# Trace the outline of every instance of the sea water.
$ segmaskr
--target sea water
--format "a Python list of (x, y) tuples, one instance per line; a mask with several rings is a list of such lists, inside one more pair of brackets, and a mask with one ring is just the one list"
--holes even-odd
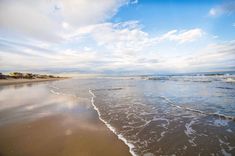
[(176, 76), (154, 77), (107, 77), (80, 79), (74, 79), (61, 82), (59, 81), (50, 86), (51, 92), (57, 94), (71, 95), (79, 97), (85, 97), (90, 99), (92, 105), (97, 112), (101, 121), (125, 143), (129, 146), (132, 155), (143, 155), (147, 156), (160, 155), (229, 155), (235, 155), (235, 89), (234, 76), (222, 75), (218, 76), (215, 75), (211, 76)]

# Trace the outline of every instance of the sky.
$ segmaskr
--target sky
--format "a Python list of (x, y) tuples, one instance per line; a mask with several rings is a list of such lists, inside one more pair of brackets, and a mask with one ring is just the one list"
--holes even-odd
[(235, 69), (235, 0), (134, 0), (39, 0), (35, 1), (29, 0), (0, 0), (0, 72), (21, 71), (41, 71), (53, 73), (84, 73), (117, 74), (142, 74), (175, 73), (223, 71), (230, 71)]

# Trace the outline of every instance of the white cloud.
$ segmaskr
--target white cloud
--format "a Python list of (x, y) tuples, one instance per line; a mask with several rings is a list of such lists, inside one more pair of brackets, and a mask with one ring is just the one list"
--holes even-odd
[(194, 41), (199, 38), (203, 35), (203, 31), (197, 28), (185, 31), (178, 31), (176, 30), (170, 31), (165, 34), (158, 36), (151, 36), (146, 32), (143, 31), (140, 26), (138, 21), (126, 21), (128, 22), (114, 23), (105, 23), (93, 25), (82, 27), (76, 30), (76, 32), (72, 32), (72, 34), (65, 36), (69, 40), (74, 40), (75, 38), (79, 38), (83, 39), (86, 38), (90, 38), (87, 40), (94, 40), (96, 45), (105, 49), (111, 53), (113, 53), (108, 55), (116, 55), (129, 56), (141, 54), (145, 51), (149, 51), (152, 47), (169, 40), (178, 43), (184, 43)]
[(117, 12), (118, 8), (124, 4), (126, 4), (129, 2), (126, 0), (99, 0), (99, 2), (95, 2), (92, 0), (62, 0), (56, 3), (60, 5), (58, 10), (62, 15), (62, 16), (66, 22), (70, 23), (73, 25), (83, 25), (94, 24), (100, 22), (102, 22), (108, 19), (113, 16)]
[(145, 48), (150, 46), (155, 42), (154, 38), (152, 38), (145, 32), (141, 30), (139, 26), (138, 21), (127, 21), (129, 22), (115, 23), (105, 23), (93, 25), (88, 26), (79, 28), (76, 32), (67, 37), (73, 40), (73, 39), (77, 37), (86, 37), (91, 38), (88, 40), (94, 40), (97, 45), (98, 46), (103, 48), (111, 54), (108, 55), (133, 55), (143, 51)]
[(182, 72), (214, 71), (215, 70), (233, 70), (235, 65), (234, 66), (235, 58), (235, 41), (229, 41), (227, 42), (226, 42), (210, 44), (201, 49), (193, 54), (176, 56), (172, 57), (166, 57), (161, 55), (165, 51), (161, 51), (158, 56), (154, 56), (159, 60), (155, 62), (157, 63), (151, 63), (150, 58), (152, 57), (149, 57), (143, 65), (145, 70), (155, 72), (155, 71)]
[[(182, 65), (181, 60), (177, 58), (169, 58), (163, 57), (164, 49), (159, 49), (160, 44), (170, 41), (174, 41), (175, 42), (170, 42), (172, 46), (177, 43), (191, 42), (202, 36), (202, 29), (194, 29), (181, 31), (175, 30), (170, 31), (162, 35), (156, 36), (151, 36), (146, 32), (143, 31), (138, 21), (126, 21), (128, 22), (114, 23), (104, 23), (91, 25), (80, 27), (76, 30), (70, 29), (70, 25), (64, 23), (64, 27), (69, 30), (69, 33), (65, 34), (66, 42), (62, 44), (53, 46), (55, 48), (51, 54), (47, 55), (43, 55), (35, 57), (34, 55), (30, 56), (25, 56), (18, 54), (20, 53), (10, 55), (2, 53), (0, 56), (4, 61), (3, 65), (8, 69), (15, 66), (18, 62), (10, 63), (6, 60), (11, 56), (11, 58), (18, 59), (20, 58), (22, 62), (20, 68), (44, 68), (48, 67), (53, 68), (53, 67), (62, 68), (64, 67), (69, 68), (75, 68), (79, 70), (98, 71), (102, 72), (106, 70), (121, 71), (129, 70), (136, 71), (144, 70), (149, 71), (177, 68), (177, 69), (182, 68), (186, 65)], [(32, 50), (26, 53), (37, 54), (38, 56), (38, 48), (26, 45), (23, 47), (27, 47)], [(77, 47), (80, 43), (82, 47)], [(72, 48), (75, 44), (76, 48)], [(42, 64), (42, 60), (46, 60)], [(50, 46), (45, 47), (50, 49)], [(24, 48), (19, 50), (24, 51)]]
[(162, 40), (166, 40), (167, 38), (167, 40), (176, 41), (181, 43), (194, 41), (195, 40), (199, 38), (203, 35), (203, 31), (201, 29), (197, 28), (196, 28), (194, 29), (193, 29), (185, 31), (180, 32), (177, 30), (173, 30), (168, 32), (161, 37)]
[[(139, 1), (119, 0), (100, 0), (98, 4), (91, 0), (43, 0), (39, 1), (23, 0), (0, 0), (0, 29), (23, 34), (24, 38), (18, 36), (14, 37), (7, 36), (6, 39), (0, 39), (0, 63), (1, 69), (9, 70), (12, 69), (16, 70), (27, 69), (52, 69), (56, 68), (60, 69), (64, 68), (94, 72), (100, 72), (108, 70), (117, 71), (152, 71), (167, 70), (169, 71), (194, 70), (205, 67), (208, 69), (220, 65), (226, 67), (230, 65), (228, 61), (235, 57), (234, 54), (235, 46), (234, 42), (228, 43), (222, 43), (208, 46), (207, 48), (197, 52), (198, 54), (182, 55), (183, 51), (178, 50), (179, 56), (166, 57), (166, 49), (160, 47), (162, 44), (166, 44), (176, 49), (180, 46), (192, 45), (205, 34), (203, 30), (199, 28), (184, 30), (172, 30), (160, 35), (153, 35), (144, 31), (138, 21), (129, 21), (117, 23), (106, 22), (110, 18), (117, 12), (119, 7), (128, 3), (132, 4)], [(63, 41), (58, 44), (50, 41)], [(215, 9), (211, 14), (217, 14)]]
[(214, 7), (210, 9), (208, 14), (211, 16), (218, 16), (224, 14), (232, 14), (235, 10), (235, 1), (225, 1), (227, 2), (219, 6)]
[[(164, 53), (164, 49), (155, 49), (159, 52), (157, 52), (147, 46), (140, 51), (131, 55), (126, 53), (119, 50), (113, 53), (111, 53), (109, 48), (96, 51), (87, 47), (82, 47), (82, 49), (74, 50), (76, 49), (66, 49), (58, 51), (55, 53), (42, 54), (38, 53), (36, 49), (24, 48), (24, 47), (18, 50), (23, 51), (26, 54), (9, 52), (2, 50), (0, 56), (0, 66), (4, 69), (14, 69), (12, 70), (21, 69), (19, 70), (26, 69), (31, 70), (44, 69), (48, 69), (50, 66), (50, 70), (57, 69), (74, 69), (78, 71), (97, 72), (103, 72), (108, 70), (116, 72), (135, 71), (147, 72), (166, 71), (183, 72), (202, 71), (221, 68), (226, 69), (232, 68), (234, 66), (235, 56), (235, 41), (228, 42), (214, 44), (210, 44), (195, 53), (187, 55), (174, 56), (170, 57), (163, 56)], [(126, 50), (125, 47), (120, 49)], [(8, 61), (13, 60), (15, 61)]]
[(133, 4), (137, 4), (138, 2), (138, 0), (131, 0), (130, 3)]
[(220, 69), (218, 68), (228, 69), (231, 67), (235, 68), (234, 67), (235, 57), (235, 41), (226, 41), (228, 42), (216, 43), (207, 45), (205, 48), (193, 55), (189, 56), (187, 56), (180, 61), (186, 65), (184, 68), (189, 71), (192, 70), (202, 70), (200, 71), (211, 69)]
[(209, 11), (209, 15), (211, 16), (215, 16), (219, 15), (223, 12), (220, 7), (216, 8), (211, 8)]
[(56, 41), (61, 40), (61, 33), (70, 26), (71, 27), (78, 28), (76, 27), (102, 22), (112, 17), (117, 11), (119, 7), (123, 5), (128, 4), (129, 0), (100, 0), (97, 3), (92, 0), (42, 0), (38, 1), (24, 0), (0, 0), (0, 29), (4, 29), (12, 32), (13, 31), (35, 39), (52, 41)]
[(0, 28), (5, 29), (9, 31), (14, 31), (18, 33), (22, 33), (26, 36), (33, 37), (35, 37), (39, 39), (56, 40), (57, 40), (58, 36), (57, 33), (57, 24), (50, 17), (45, 14), (41, 13), (40, 10), (37, 5), (37, 1), (34, 8), (31, 4), (25, 3), (25, 1), (8, 1), (2, 0), (4, 1), (0, 1)]

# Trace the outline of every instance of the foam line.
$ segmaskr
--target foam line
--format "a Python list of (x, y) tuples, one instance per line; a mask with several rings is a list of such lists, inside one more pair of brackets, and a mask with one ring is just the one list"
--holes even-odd
[(166, 97), (162, 96), (159, 96), (170, 104), (168, 105), (174, 106), (172, 107), (176, 107), (180, 109), (185, 109), (185, 110), (201, 114), (208, 115), (220, 118), (221, 119), (234, 121), (235, 123), (235, 117), (222, 114), (214, 113), (210, 113), (204, 112), (200, 110), (190, 108), (186, 107), (179, 106), (177, 105), (172, 101)]
[(56, 95), (60, 95), (60, 93), (55, 91), (51, 89), (50, 91), (51, 93)]
[(118, 134), (114, 127), (113, 127), (106, 121), (101, 118), (101, 114), (99, 110), (95, 105), (94, 102), (94, 98), (96, 97), (94, 93), (93, 93), (91, 89), (89, 89), (89, 93), (92, 95), (91, 102), (91, 103), (93, 107), (97, 112), (100, 120), (116, 135), (117, 135), (118, 139), (122, 140), (129, 148), (129, 152), (133, 155), (131, 156), (136, 156), (138, 155), (134, 152), (133, 148), (134, 150), (134, 145), (128, 142), (126, 138), (123, 138), (125, 137), (121, 134)]

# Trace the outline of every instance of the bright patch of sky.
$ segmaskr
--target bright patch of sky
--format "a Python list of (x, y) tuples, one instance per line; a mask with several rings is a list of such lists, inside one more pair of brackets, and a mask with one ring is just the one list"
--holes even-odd
[(127, 73), (134, 74), (184, 72), (217, 71), (226, 70), (235, 70), (235, 1), (230, 0), (226, 1), (214, 0), (203, 1), (191, 0), (180, 0), (178, 1), (168, 0), (100, 0), (97, 3), (92, 0), (42, 0), (32, 2), (31, 0), (0, 0), (0, 72), (11, 71), (23, 71), (27, 70), (34, 71), (93, 73)]

